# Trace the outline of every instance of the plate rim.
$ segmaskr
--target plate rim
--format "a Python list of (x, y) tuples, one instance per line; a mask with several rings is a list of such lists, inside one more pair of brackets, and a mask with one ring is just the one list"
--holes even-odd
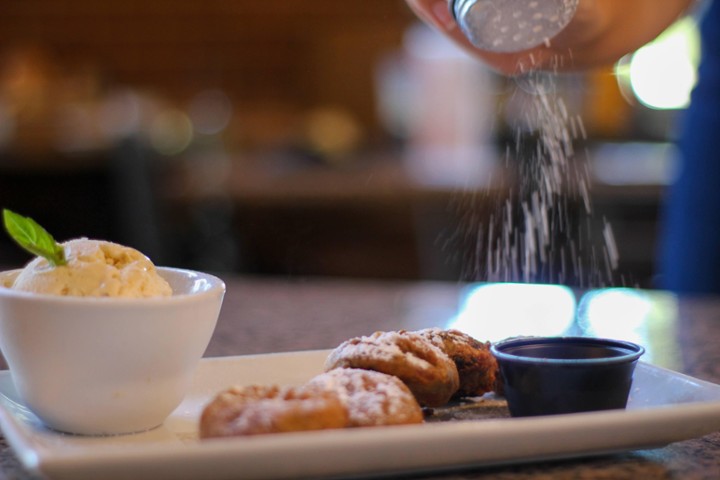
[[(108, 441), (88, 449), (54, 449), (33, 441), (36, 436), (31, 425), (17, 415), (7, 404), (12, 401), (5, 388), (10, 371), (0, 371), (0, 379), (7, 380), (0, 384), (0, 426), (8, 444), (22, 465), (29, 470), (50, 476), (68, 474), (82, 470), (108, 466), (119, 461), (148, 466), (161, 462), (175, 461), (175, 470), (181, 465), (191, 466), (198, 462), (218, 461), (228, 468), (242, 463), (243, 458), (256, 454), (304, 452), (310, 448), (339, 448), (350, 443), (359, 443), (368, 448), (373, 442), (377, 444), (378, 430), (374, 428), (331, 430), (248, 437), (216, 439), (175, 443), (112, 443), (113, 437), (103, 437)], [(431, 423), (416, 425), (382, 427), (382, 444), (401, 442), (410, 450), (429, 442), (421, 439), (431, 434), (434, 444), (447, 441), (454, 445), (464, 441), (470, 442), (488, 434), (498, 434), (506, 440), (515, 435), (531, 432), (535, 435), (551, 427), (556, 434), (559, 427), (568, 435), (575, 430), (614, 425), (620, 422), (628, 427), (653, 425), (659, 414), (667, 416), (668, 410), (672, 410), (670, 426), (680, 426), (688, 421), (694, 424), (710, 417), (719, 420), (707, 423), (707, 434), (720, 428), (720, 394), (718, 400), (663, 404), (627, 410), (602, 411), (552, 416), (493, 419), (474, 421)], [(473, 461), (468, 451), (461, 452), (466, 458), (458, 463), (441, 465), (431, 460), (417, 463), (406, 469), (399, 466), (394, 470), (340, 471), (310, 472), (310, 475), (335, 475), (395, 471), (434, 471), (472, 465), (485, 466), (559, 458), (567, 458), (665, 445), (671, 442), (698, 437), (675, 429), (669, 436), (656, 435), (658, 441), (641, 445), (631, 438), (631, 447), (623, 445), (586, 452), (545, 452), (538, 455), (512, 455), (494, 462), (483, 459)], [(231, 364), (302, 356), (312, 357), (325, 355), (331, 350), (304, 350), (299, 351), (230, 356), (204, 357), (197, 369), (217, 369)], [(700, 388), (720, 391), (720, 385), (648, 363), (639, 362), (640, 370), (663, 376), (669, 375), (693, 382)], [(188, 396), (198, 387), (193, 383)], [(267, 478), (260, 475), (247, 478)], [(667, 429), (668, 422), (661, 428)]]

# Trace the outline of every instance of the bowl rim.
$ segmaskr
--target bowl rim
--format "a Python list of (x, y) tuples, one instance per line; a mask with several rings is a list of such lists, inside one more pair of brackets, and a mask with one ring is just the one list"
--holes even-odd
[[(157, 266), (156, 268), (161, 277), (168, 273), (172, 274), (191, 275), (208, 282), (211, 287), (202, 291), (191, 293), (173, 294), (168, 297), (147, 297), (139, 298), (117, 297), (92, 297), (68, 296), (39, 293), (15, 290), (0, 283), (0, 298), (14, 298), (20, 300), (31, 300), (37, 302), (60, 302), (70, 304), (97, 305), (107, 303), (112, 303), (116, 305), (141, 306), (158, 306), (193, 301), (209, 296), (224, 295), (226, 288), (225, 282), (217, 276), (204, 272), (188, 269), (172, 267)], [(0, 271), (0, 277), (19, 273), (22, 268)]]
[[(521, 337), (506, 339), (491, 345), (490, 350), (498, 361), (540, 365), (561, 365), (565, 366), (576, 365), (581, 366), (612, 365), (632, 362), (638, 360), (645, 352), (645, 348), (635, 343), (625, 340), (596, 337), (572, 336), (558, 336), (554, 337)], [(561, 343), (571, 344), (569, 343), (608, 347), (625, 350), (623, 354), (610, 357), (573, 359), (531, 357), (507, 352), (502, 349), (515, 346), (538, 344), (536, 345), (563, 344)]]

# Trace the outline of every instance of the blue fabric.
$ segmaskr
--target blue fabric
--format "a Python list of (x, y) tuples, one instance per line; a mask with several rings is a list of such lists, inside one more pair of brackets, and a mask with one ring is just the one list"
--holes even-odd
[(681, 156), (679, 177), (669, 192), (666, 204), (661, 241), (659, 272), (659, 287), (678, 292), (700, 294), (720, 293), (720, 1), (713, 1), (705, 15), (701, 25), (702, 55), (697, 85), (693, 92), (691, 105), (685, 113), (678, 143)]

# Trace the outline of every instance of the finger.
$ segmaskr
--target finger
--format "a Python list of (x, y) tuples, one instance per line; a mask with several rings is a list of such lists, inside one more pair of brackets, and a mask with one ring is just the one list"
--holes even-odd
[(449, 11), (447, 0), (406, 0), (409, 6), (422, 20), (440, 30), (447, 32), (457, 29), (457, 25)]

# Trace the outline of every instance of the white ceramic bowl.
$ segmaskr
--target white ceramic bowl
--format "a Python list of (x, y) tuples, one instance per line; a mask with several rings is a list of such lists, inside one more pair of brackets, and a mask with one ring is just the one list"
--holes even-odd
[(190, 383), (193, 373), (209, 342), (216, 324), (225, 291), (224, 281), (211, 275), (185, 270), (159, 267), (158, 271), (170, 284), (174, 292), (171, 297), (138, 299), (67, 297), (20, 292), (7, 288), (20, 270), (0, 273), (0, 348), (8, 363), (15, 388), (29, 408), (50, 428), (75, 434), (104, 435), (144, 431), (160, 425), (182, 400)]

